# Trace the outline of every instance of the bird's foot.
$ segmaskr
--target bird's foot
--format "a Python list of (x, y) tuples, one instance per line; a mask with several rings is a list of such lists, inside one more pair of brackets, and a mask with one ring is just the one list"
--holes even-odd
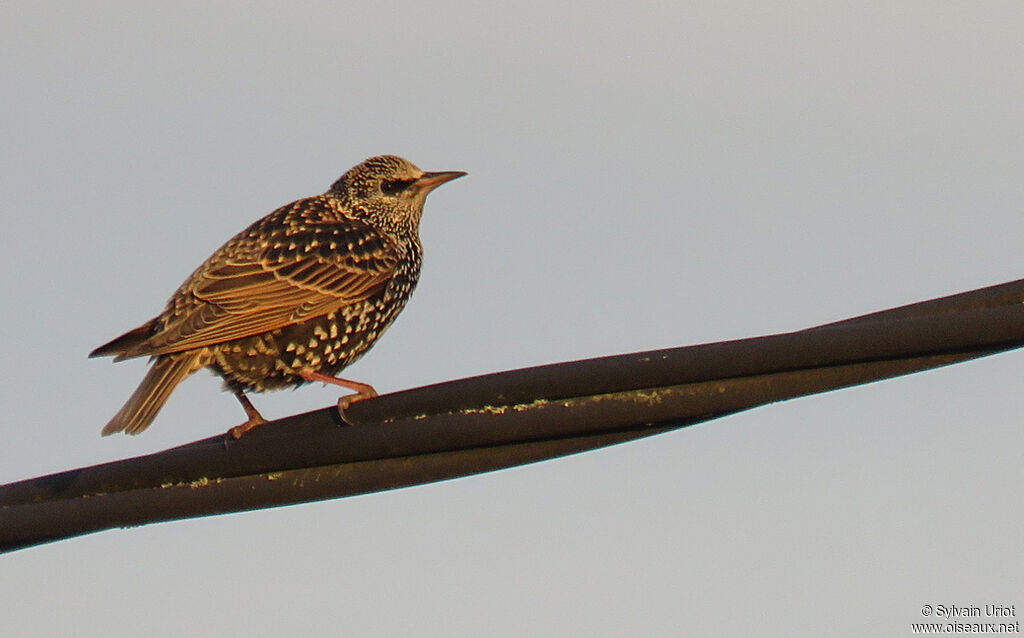
[(256, 427), (267, 423), (267, 421), (258, 415), (256, 418), (250, 418), (245, 422), (228, 430), (227, 434), (234, 439), (239, 439), (248, 431)]
[(350, 395), (345, 395), (339, 398), (337, 407), (339, 415), (343, 422), (349, 425), (355, 425), (355, 423), (351, 422), (346, 415), (346, 411), (351, 404), (368, 398), (372, 398), (378, 396), (377, 392), (370, 386), (366, 384), (366, 390)]
[(248, 431), (267, 422), (242, 392), (236, 392), (235, 395), (243, 407), (249, 419), (243, 423), (228, 430), (227, 435), (233, 439), (239, 439)]
[(339, 415), (343, 422), (349, 425), (356, 425), (349, 420), (345, 412), (352, 403), (366, 399), (378, 396), (377, 392), (371, 385), (345, 379), (330, 376), (315, 372), (308, 372), (299, 374), (308, 381), (319, 381), (326, 384), (338, 385), (355, 391), (355, 394), (347, 395), (341, 397), (338, 402), (338, 409)]

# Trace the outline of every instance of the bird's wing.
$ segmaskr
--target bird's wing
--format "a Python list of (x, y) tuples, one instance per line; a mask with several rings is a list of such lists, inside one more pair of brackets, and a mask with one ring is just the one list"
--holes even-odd
[(339, 310), (346, 305), (363, 301), (381, 292), (393, 275), (398, 262), (398, 253), (394, 242), (362, 222), (346, 222), (311, 224), (290, 235), (282, 235), (257, 249), (255, 242), (238, 241), (238, 250), (221, 250), (185, 284), (164, 316), (164, 327), (148, 339), (137, 354), (160, 355), (212, 345), (278, 329)]

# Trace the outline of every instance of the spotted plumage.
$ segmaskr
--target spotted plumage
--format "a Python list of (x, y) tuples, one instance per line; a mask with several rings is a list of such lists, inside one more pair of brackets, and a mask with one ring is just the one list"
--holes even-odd
[(250, 419), (231, 431), (236, 437), (264, 421), (244, 394), (298, 386), (314, 380), (335, 383), (357, 391), (338, 405), (376, 394), (371, 386), (334, 377), (368, 350), (404, 306), (418, 281), (422, 254), (418, 228), (426, 195), (437, 186), (465, 174), (461, 172), (426, 173), (396, 155), (373, 157), (343, 174), (326, 193), (285, 205), (250, 226), (223, 245), (181, 285), (158, 317), (93, 351), (90, 356), (115, 355), (114, 361), (143, 356), (153, 357), (152, 366), (138, 389), (102, 431), (104, 435), (120, 431), (135, 434), (147, 428), (176, 386), (190, 374), (207, 366), (219, 375), (240, 400)]

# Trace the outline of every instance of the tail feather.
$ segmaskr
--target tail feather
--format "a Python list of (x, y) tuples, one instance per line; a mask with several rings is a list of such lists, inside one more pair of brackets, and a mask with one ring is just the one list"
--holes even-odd
[(125, 359), (145, 355), (145, 351), (141, 346), (152, 334), (154, 319), (138, 327), (97, 348), (90, 353), (89, 357), (95, 357), (116, 355), (114, 361), (120, 361)]
[(174, 390), (188, 375), (195, 371), (198, 354), (184, 353), (180, 355), (170, 355), (157, 357), (141, 383), (125, 404), (101, 431), (103, 436), (123, 431), (129, 434), (138, 434), (149, 426)]

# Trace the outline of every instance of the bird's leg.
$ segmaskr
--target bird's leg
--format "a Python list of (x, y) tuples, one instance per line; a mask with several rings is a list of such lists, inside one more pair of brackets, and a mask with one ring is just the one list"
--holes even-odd
[(346, 416), (345, 411), (352, 403), (361, 400), (378, 396), (377, 392), (371, 385), (331, 376), (326, 375), (316, 372), (302, 372), (298, 374), (308, 381), (318, 381), (327, 384), (339, 385), (356, 392), (356, 394), (346, 395), (339, 398), (338, 405), (338, 411), (342, 420), (349, 425), (353, 425)]
[(233, 439), (240, 439), (245, 433), (254, 428), (267, 422), (243, 393), (237, 390), (234, 394), (241, 404), (249, 418), (246, 422), (232, 428), (227, 432)]

